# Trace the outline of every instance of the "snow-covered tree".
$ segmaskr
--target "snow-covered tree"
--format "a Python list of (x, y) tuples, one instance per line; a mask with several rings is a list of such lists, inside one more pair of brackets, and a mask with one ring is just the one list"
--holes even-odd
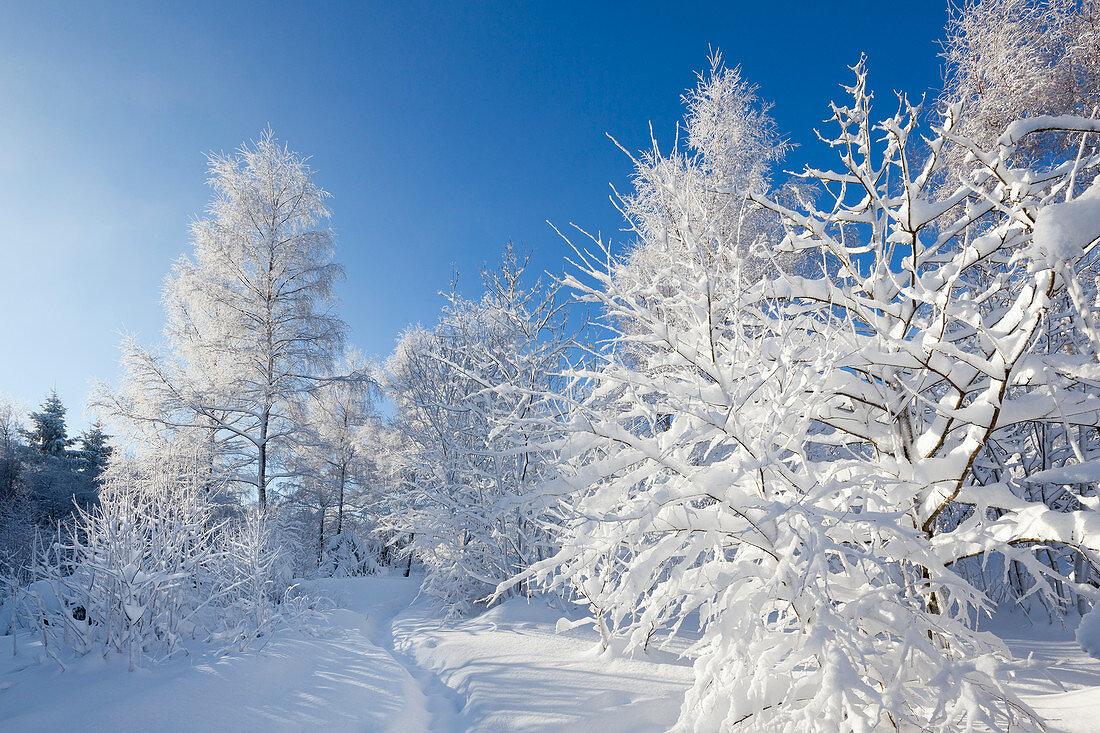
[(343, 272), (333, 261), (333, 236), (322, 224), (329, 216), (326, 192), (315, 183), (306, 159), (286, 147), (268, 131), (233, 155), (212, 155), (209, 159), (209, 183), (215, 191), (208, 217), (192, 225), (193, 253), (178, 262), (165, 284), (167, 352), (152, 352), (130, 339), (124, 344), (125, 381), (119, 391), (103, 390), (96, 403), (130, 423), (158, 430), (197, 430), (207, 432), (218, 449), (226, 475), (255, 489), (261, 508), (267, 505), (270, 486), (288, 475), (282, 462), (284, 448), (297, 442), (307, 428), (292, 418), (302, 399), (330, 370), (344, 343), (344, 324), (335, 314), (333, 285)]
[[(989, 149), (1010, 123), (1027, 117), (1068, 114), (1090, 117), (1100, 103), (1100, 5), (1090, 0), (969, 0), (958, 5), (950, 5), (943, 56), (946, 63), (946, 84), (940, 100), (946, 104), (964, 102), (965, 114), (958, 119), (956, 133), (966, 136), (982, 149)], [(1033, 158), (1066, 153), (1076, 146), (1079, 136), (1053, 130), (1019, 141), (1018, 152)], [(966, 154), (946, 151), (954, 165), (951, 173), (957, 173)]]
[[(670, 258), (714, 258), (721, 247), (735, 247), (745, 267), (760, 275), (772, 268), (772, 261), (755, 253), (753, 244), (762, 239), (778, 240), (780, 230), (778, 216), (752, 202), (747, 196), (733, 197), (726, 192), (733, 189), (760, 194), (770, 191), (772, 166), (782, 160), (788, 149), (769, 114), (770, 106), (757, 97), (757, 87), (742, 79), (739, 68), (726, 68), (719, 52), (712, 53), (708, 73), (699, 75), (697, 86), (682, 97), (687, 110), (677, 148), (664, 155), (655, 140), (650, 150), (634, 159), (633, 190), (619, 198), (619, 209), (639, 235), (627, 258), (616, 264), (616, 276), (625, 286), (632, 281), (650, 286), (648, 297), (658, 301), (672, 294), (676, 284), (660, 281)], [(629, 330), (629, 323), (616, 326)]]
[[(1075, 303), (1086, 335), (1092, 305), (1073, 295), (1100, 235), (1100, 189), (1074, 190), (1100, 160), (1090, 153), (1035, 169), (1016, 143), (1036, 132), (1096, 133), (1100, 123), (1082, 118), (1042, 118), (1011, 124), (988, 150), (956, 132), (962, 105), (949, 107), (944, 125), (922, 142), (914, 132), (921, 110), (908, 106), (876, 125), (861, 62), (848, 106), (832, 108), (840, 132), (827, 142), (840, 153), (840, 172), (807, 170), (821, 195), (782, 202), (777, 195), (732, 186), (717, 192), (768, 209), (781, 218), (786, 236), (749, 250), (773, 265), (761, 275), (726, 235), (716, 233), (699, 189), (670, 174), (664, 180), (671, 206), (663, 219), (636, 215), (628, 196), (624, 210), (656, 270), (651, 278), (618, 277), (624, 265), (605, 248), (580, 255), (580, 274), (566, 278), (581, 299), (600, 305), (611, 328), (628, 323), (594, 368), (573, 373), (594, 386), (591, 395), (573, 406), (562, 477), (546, 486), (567, 512), (559, 553), (530, 572), (590, 603), (602, 634), (623, 636), (635, 649), (697, 611), (703, 627), (692, 687), (679, 720), (684, 729), (792, 730), (813, 725), (848, 730), (1027, 725), (1032, 714), (999, 683), (997, 668), (1007, 653), (994, 639), (972, 630), (973, 617), (989, 607), (984, 592), (953, 569), (968, 557), (1021, 563), (1041, 593), (1074, 582), (1039, 557), (1044, 546), (1058, 545), (1095, 564), (1100, 526), (1091, 493), (1076, 493), (1059, 508), (1032, 496), (1019, 469), (988, 470), (1018, 460), (1018, 426), (1043, 422), (1075, 435), (1098, 421), (1092, 374), (1096, 352), (1088, 339), (1076, 339), (1074, 348), (1049, 348), (1047, 325), (1063, 325), (1066, 313), (1051, 303)], [(964, 182), (947, 192), (938, 187), (951, 147), (965, 149), (969, 162)], [(1095, 598), (1095, 587), (1077, 582), (1076, 591)], [(775, 252), (798, 254), (789, 266)]]
[(451, 293), (439, 324), (433, 330), (412, 329), (403, 336), (386, 366), (385, 387), (395, 406), (394, 426), (406, 436), (405, 473), (408, 494), (400, 506), (391, 507), (386, 526), (394, 536), (412, 536), (411, 549), (427, 568), (426, 589), (458, 613), (489, 594), (497, 584), (543, 556), (548, 545), (540, 506), (530, 503), (532, 488), (551, 468), (545, 446), (546, 423), (538, 427), (531, 419), (554, 408), (540, 396), (552, 387), (570, 344), (553, 288), (525, 287), (522, 280), (526, 264), (508, 247), (501, 270), (484, 273), (485, 295), (476, 302)]
[(101, 421), (97, 420), (89, 429), (81, 434), (80, 441), (80, 448), (76, 453), (81, 470), (93, 479), (97, 479), (104, 470), (115, 450), (109, 443), (110, 437), (105, 431)]
[(31, 427), (24, 434), (32, 448), (44, 455), (62, 458), (66, 456), (69, 448), (76, 441), (69, 437), (65, 420), (66, 410), (57, 392), (53, 389), (43, 403), (39, 412), (32, 412), (29, 416)]
[[(1035, 423), (1061, 426), (1074, 435), (1096, 424), (1099, 401), (1078, 366), (1092, 348), (1052, 349), (1047, 335), (1066, 321), (1058, 306), (1078, 285), (1077, 270), (1088, 265), (1100, 228), (1092, 187), (1078, 198), (1074, 180), (1097, 166), (1100, 158), (1092, 154), (1033, 169), (1030, 156), (1017, 156), (1017, 143), (1030, 134), (1056, 130), (1081, 134), (1100, 130), (1100, 122), (1083, 118), (1045, 117), (1011, 123), (989, 151), (954, 131), (963, 106), (949, 107), (943, 127), (926, 143), (913, 136), (920, 110), (904, 105), (895, 116), (874, 125), (863, 63), (856, 67), (852, 106), (832, 108), (840, 133), (830, 143), (841, 152), (840, 172), (808, 171), (832, 195), (821, 210), (808, 201), (795, 210), (752, 195), (784, 217), (788, 231), (785, 246), (819, 258), (828, 273), (816, 278), (785, 277), (765, 285), (760, 292), (802, 305), (807, 313), (842, 313), (853, 326), (827, 335), (848, 341), (847, 369), (836, 385), (837, 411), (821, 419), (834, 431), (831, 443), (863, 457), (868, 474), (890, 473), (911, 486), (912, 504), (907, 510), (946, 564), (971, 556), (995, 554), (1024, 565), (1041, 591), (1050, 589), (1049, 577), (1059, 569), (1039, 561), (1037, 543), (1065, 545), (1096, 559), (1092, 528), (1100, 518), (1080, 496), (1053, 508), (1025, 488), (1022, 467), (1010, 467), (1021, 447), (1018, 428)], [(966, 149), (970, 162), (967, 177), (950, 192), (932, 190), (950, 147)], [(1094, 596), (1091, 586), (1081, 585), (1079, 592)], [(933, 607), (946, 602), (933, 594)]]

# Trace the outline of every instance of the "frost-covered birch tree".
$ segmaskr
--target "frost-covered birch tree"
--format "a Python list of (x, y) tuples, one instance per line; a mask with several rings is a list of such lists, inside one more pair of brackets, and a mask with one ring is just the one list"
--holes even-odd
[(215, 192), (206, 217), (192, 224), (193, 253), (179, 260), (165, 283), (163, 300), (166, 313), (166, 350), (150, 351), (129, 338), (123, 345), (124, 382), (119, 390), (103, 389), (97, 401), (123, 420), (151, 430), (197, 430), (206, 433), (221, 457), (221, 468), (230, 478), (254, 488), (261, 508), (267, 506), (272, 483), (287, 477), (282, 449), (298, 441), (306, 428), (292, 418), (298, 402), (331, 372), (333, 361), (343, 348), (345, 327), (335, 313), (334, 284), (343, 272), (333, 261), (333, 235), (323, 225), (328, 218), (327, 193), (317, 185), (306, 159), (290, 150), (268, 131), (233, 154), (209, 157), (209, 183)]

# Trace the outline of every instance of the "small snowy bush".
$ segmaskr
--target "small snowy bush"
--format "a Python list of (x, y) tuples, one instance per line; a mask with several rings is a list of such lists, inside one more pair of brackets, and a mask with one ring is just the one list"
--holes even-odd
[(352, 577), (376, 573), (381, 568), (377, 560), (380, 553), (380, 548), (365, 542), (354, 533), (349, 531), (345, 531), (329, 539), (324, 550), (323, 560), (319, 570), (322, 575), (330, 577)]
[(142, 660), (157, 661), (188, 650), (189, 642), (221, 644), (222, 648), (244, 650), (258, 639), (267, 639), (280, 624), (302, 617), (311, 607), (308, 601), (296, 597), (277, 520), (252, 511), (237, 522), (215, 519), (216, 505), (208, 475), (195, 460), (173, 456), (125, 463), (111, 471), (104, 485), (98, 506), (90, 511), (78, 510), (75, 525), (59, 530), (55, 539), (40, 551), (34, 570), (38, 580), (26, 590), (19, 610), (39, 631), (48, 653), (61, 664), (66, 654), (126, 654), (131, 670)]
[(195, 637), (210, 600), (217, 596), (217, 552), (213, 538), (221, 526), (211, 521), (211, 503), (206, 499), (207, 489), (197, 468), (181, 460), (165, 459), (150, 463), (130, 464), (111, 473), (101, 492), (99, 506), (87, 512), (78, 508), (75, 525), (58, 531), (57, 539), (41, 551), (36, 568), (35, 611), (46, 646), (66, 648), (82, 655), (93, 651), (126, 654), (132, 670), (140, 659), (161, 659), (181, 651), (184, 641)]

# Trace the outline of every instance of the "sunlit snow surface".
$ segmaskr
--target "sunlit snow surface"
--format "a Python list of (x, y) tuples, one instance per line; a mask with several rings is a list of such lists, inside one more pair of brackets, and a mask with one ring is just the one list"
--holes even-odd
[[(597, 653), (595, 633), (587, 626), (558, 634), (553, 629), (564, 613), (542, 602), (514, 599), (480, 616), (455, 622), (441, 621), (423, 599), (413, 602), (419, 579), (390, 576), (320, 582), (317, 591), (331, 595), (338, 606), (321, 638), (284, 632), (261, 651), (217, 658), (200, 654), (129, 673), (124, 659), (83, 658), (62, 674), (52, 662), (38, 663), (41, 649), (30, 637), (20, 637), (20, 656), (12, 658), (9, 637), (0, 637), (0, 731), (190, 731), (349, 730), (364, 731), (596, 731), (600, 733), (662, 731), (672, 725), (691, 675), (690, 665), (673, 653), (684, 645), (631, 658)], [(1021, 616), (1004, 613), (987, 626), (1006, 638), (1017, 656), (1032, 654), (1033, 665), (1014, 682), (1027, 701), (1048, 718), (1051, 731), (1100, 731), (1100, 661), (1087, 656), (1061, 626), (1028, 627)]]
[(1076, 616), (1066, 620), (1067, 629), (1057, 622), (1053, 625), (1047, 624), (1045, 617), (1036, 625), (1029, 624), (1023, 615), (1002, 613), (983, 626), (1005, 639), (1014, 656), (1020, 659), (1031, 657), (1032, 664), (1029, 669), (1018, 673), (1012, 684), (1025, 701), (1046, 718), (1048, 730), (1066, 733), (1094, 733), (1100, 730), (1100, 661), (1088, 655), (1075, 641), (1073, 630), (1079, 620)]

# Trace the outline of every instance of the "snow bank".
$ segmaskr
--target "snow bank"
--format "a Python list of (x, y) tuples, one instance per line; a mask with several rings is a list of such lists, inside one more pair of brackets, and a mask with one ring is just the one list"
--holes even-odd
[[(393, 604), (406, 605), (415, 593), (416, 584), (408, 581), (374, 586), (377, 595), (350, 593), (344, 604), (356, 607), (331, 612), (327, 632), (320, 638), (285, 632), (275, 637), (261, 652), (251, 651), (220, 657), (212, 651), (170, 660), (130, 673), (124, 659), (90, 655), (76, 661), (65, 674), (41, 656), (41, 646), (28, 637), (20, 638), (21, 654), (12, 657), (9, 636), (0, 639), (0, 685), (0, 730), (13, 733), (21, 731), (279, 731), (385, 731), (389, 733), (414, 733), (428, 729), (430, 715), (417, 683), (387, 649), (374, 642), (370, 612), (378, 606), (384, 616), (392, 613)], [(316, 583), (313, 590), (339, 593), (342, 587), (335, 583)]]
[(1082, 617), (1076, 631), (1076, 639), (1079, 645), (1087, 652), (1094, 657), (1100, 658), (1100, 606), (1096, 606)]
[[(580, 616), (570, 612), (561, 633), (554, 633), (563, 613), (540, 600), (513, 599), (477, 617), (456, 621), (442, 621), (427, 601), (415, 601), (421, 578), (384, 575), (311, 582), (309, 592), (330, 597), (341, 607), (330, 613), (327, 632), (318, 638), (291, 632), (273, 638), (265, 649), (219, 657), (211, 651), (127, 673), (125, 659), (90, 655), (72, 661), (68, 673), (43, 660), (40, 646), (27, 636), (20, 637), (20, 655), (11, 654), (11, 636), (0, 637), (0, 731), (179, 731), (202, 730), (267, 731), (377, 731), (389, 733), (488, 731), (593, 731), (600, 733), (663, 731), (672, 726), (692, 677), (690, 664), (677, 654), (689, 640), (672, 649), (629, 657), (598, 652), (598, 635), (591, 627), (570, 626)], [(1081, 651), (1071, 632), (1058, 626), (1030, 626), (1022, 615), (1005, 614), (982, 626), (1005, 639), (1017, 657), (1033, 656), (1033, 663), (1009, 683), (1048, 721), (1051, 732), (1100, 733), (1100, 662)]]
[[(981, 626), (1004, 639), (1015, 657), (1024, 660), (1030, 658), (1030, 666), (1014, 675), (1010, 685), (1021, 695), (1022, 699), (1039, 713), (1052, 733), (1100, 733), (1100, 660), (1086, 654), (1075, 641), (1073, 632), (1059, 623), (1047, 624), (1040, 620), (1034, 626), (1022, 613), (1001, 611), (991, 620), (986, 620)], [(1068, 617), (1065, 624), (1072, 629), (1074, 620)]]

